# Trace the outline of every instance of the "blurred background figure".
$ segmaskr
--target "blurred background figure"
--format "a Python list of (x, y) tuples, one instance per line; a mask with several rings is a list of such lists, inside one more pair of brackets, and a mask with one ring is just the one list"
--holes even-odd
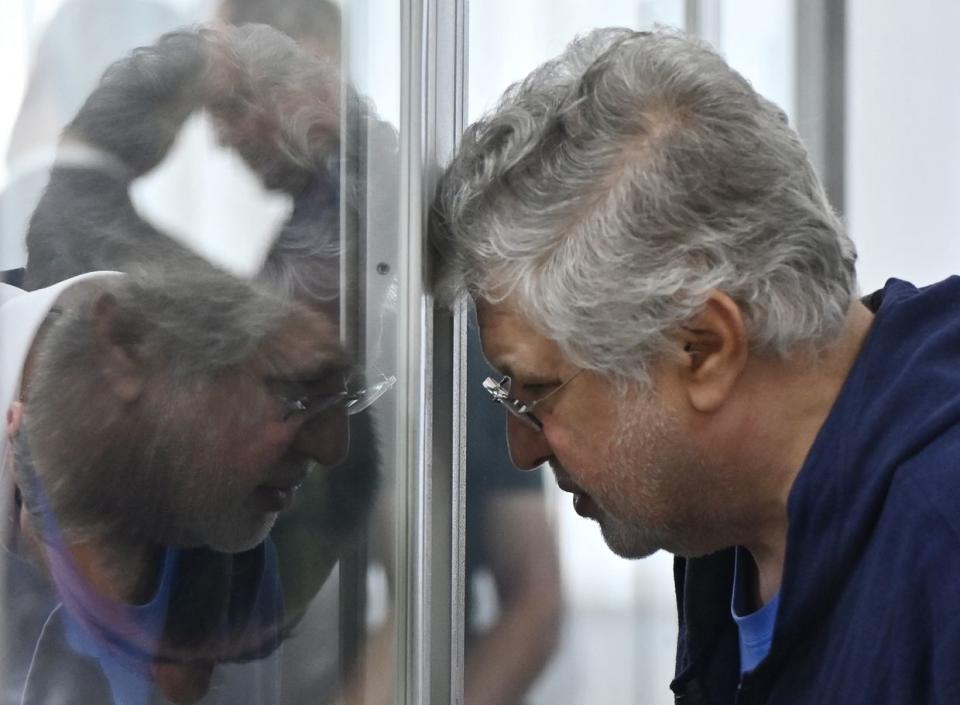
[(514, 467), (505, 443), (505, 417), (501, 407), (473, 390), (479, 381), (498, 374), (485, 362), (477, 329), (473, 320), (468, 330), (468, 381), (474, 383), (467, 393), (466, 572), (467, 598), (467, 637), (465, 657), (465, 704), (470, 705), (517, 705), (526, 702), (527, 693), (549, 663), (559, 643), (563, 614), (562, 579), (554, 526), (550, 523), (542, 469), (524, 472)]
[[(465, 608), (464, 701), (466, 705), (520, 705), (527, 702), (531, 689), (547, 668), (559, 644), (564, 620), (562, 577), (555, 528), (549, 517), (542, 469), (522, 473), (512, 464), (506, 444), (504, 410), (485, 395), (467, 393), (465, 571)], [(393, 614), (381, 615), (383, 623), (369, 633), (367, 648), (337, 705), (390, 705), (394, 678), (393, 639)], [(395, 579), (392, 573), (394, 561), (382, 505), (371, 538), (371, 556), (387, 572), (385, 584), (376, 587), (389, 593)], [(468, 379), (477, 382), (497, 374), (485, 361), (474, 319), (468, 327)], [(384, 596), (376, 596), (378, 604), (389, 603)]]

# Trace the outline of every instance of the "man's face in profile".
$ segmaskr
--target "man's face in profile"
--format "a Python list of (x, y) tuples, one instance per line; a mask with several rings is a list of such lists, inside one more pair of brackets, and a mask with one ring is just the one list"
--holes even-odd
[(493, 366), (512, 377), (512, 393), (526, 403), (555, 389), (566, 380), (572, 381), (535, 410), (543, 429), (532, 429), (507, 413), (507, 438), (514, 465), (527, 470), (548, 462), (561, 490), (572, 494), (575, 511), (597, 522), (610, 549), (623, 557), (640, 558), (664, 548), (682, 555), (700, 555), (711, 546), (718, 507), (735, 506), (726, 478), (696, 444), (694, 432), (680, 414), (681, 398), (666, 376), (655, 372), (657, 391), (618, 387), (613, 381), (587, 370), (579, 371), (562, 353), (558, 345), (537, 332), (524, 318), (508, 307), (481, 303), (478, 309), (485, 354)]
[(319, 314), (296, 307), (250, 363), (210, 379), (179, 381), (155, 380), (149, 384), (136, 414), (149, 431), (141, 441), (147, 448), (135, 482), (113, 483), (123, 494), (109, 502), (123, 513), (124, 524), (143, 527), (146, 534), (159, 543), (183, 546), (205, 545), (225, 553), (251, 549), (267, 536), (279, 513), (293, 503), (298, 488), (312, 467), (321, 472), (343, 459), (349, 439), (345, 411), (337, 406), (315, 415), (289, 414), (284, 401), (295, 394), (334, 395), (342, 391), (347, 366), (332, 325)]

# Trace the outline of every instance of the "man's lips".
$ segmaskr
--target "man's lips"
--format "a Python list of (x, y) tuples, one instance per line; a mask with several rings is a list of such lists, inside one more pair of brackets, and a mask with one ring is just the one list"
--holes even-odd
[(581, 516), (587, 518), (597, 519), (599, 515), (598, 507), (590, 495), (582, 492), (573, 494), (573, 505), (576, 512)]
[(306, 478), (306, 472), (298, 472), (282, 479), (274, 479), (257, 486), (254, 491), (254, 495), (257, 501), (266, 512), (279, 512), (289, 507), (293, 502), (296, 492)]
[(565, 478), (562, 479), (558, 477), (557, 482), (558, 486), (562, 491), (571, 493), (573, 496), (573, 505), (576, 512), (581, 516), (588, 518), (597, 518), (597, 505), (589, 495), (583, 490)]
[(298, 485), (287, 487), (276, 487), (268, 485), (261, 485), (254, 489), (254, 496), (261, 507), (268, 512), (278, 512), (287, 508), (292, 504)]

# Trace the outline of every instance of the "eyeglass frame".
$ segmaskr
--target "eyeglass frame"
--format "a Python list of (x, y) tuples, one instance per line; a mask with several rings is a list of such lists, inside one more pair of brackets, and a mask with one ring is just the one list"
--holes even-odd
[(351, 380), (356, 378), (354, 374), (344, 375), (344, 391), (318, 394), (288, 395), (277, 395), (282, 411), (284, 423), (295, 417), (311, 419), (341, 405), (348, 416), (357, 414), (368, 408), (396, 384), (397, 378), (393, 375), (388, 376), (379, 371), (380, 382), (351, 391), (349, 387)]
[(506, 375), (499, 383), (493, 377), (487, 377), (483, 382), (483, 387), (491, 396), (493, 401), (501, 405), (513, 416), (530, 429), (542, 432), (543, 424), (532, 412), (540, 404), (556, 394), (583, 372), (582, 368), (572, 376), (561, 383), (544, 396), (528, 403), (510, 396), (510, 388), (512, 384), (512, 378)]

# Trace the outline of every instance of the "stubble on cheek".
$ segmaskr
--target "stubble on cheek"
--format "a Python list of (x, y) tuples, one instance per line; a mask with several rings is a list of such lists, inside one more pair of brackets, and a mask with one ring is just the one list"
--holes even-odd
[(631, 558), (645, 557), (662, 548), (674, 549), (682, 532), (676, 521), (677, 511), (685, 500), (677, 473), (685, 472), (685, 447), (678, 424), (654, 397), (640, 403), (621, 401), (618, 405), (616, 426), (609, 436), (608, 446), (601, 451), (597, 469), (598, 479), (593, 497), (602, 512), (599, 522), (608, 546), (619, 555)]
[(229, 524), (238, 520), (240, 493), (236, 476), (227, 465), (232, 447), (242, 435), (230, 433), (238, 414), (245, 413), (234, 404), (229, 404), (208, 386), (198, 386), (190, 389), (173, 388), (157, 401), (152, 410), (152, 450), (144, 454), (144, 462), (137, 470), (145, 486), (150, 487), (150, 511), (144, 513), (153, 515), (152, 527), (148, 529), (158, 542), (188, 547), (210, 544), (211, 536), (226, 533)]

